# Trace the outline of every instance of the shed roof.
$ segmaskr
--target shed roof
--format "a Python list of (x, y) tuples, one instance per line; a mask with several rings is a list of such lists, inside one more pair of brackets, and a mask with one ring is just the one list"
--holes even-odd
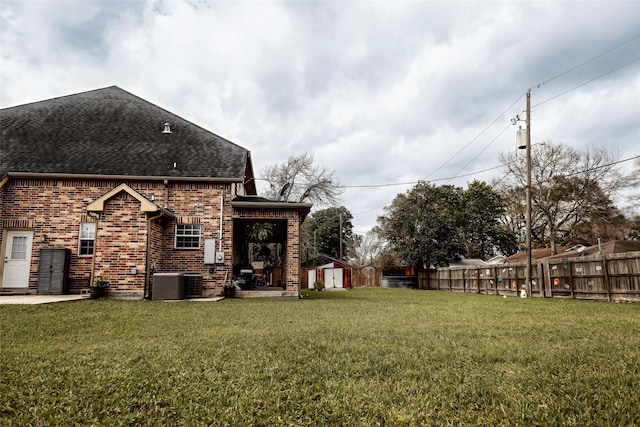
[[(244, 182), (254, 177), (249, 151), (168, 111), (115, 86), (13, 107), (0, 110), (1, 143), (0, 158), (0, 178), (12, 173), (21, 174), (71, 174), (148, 177), (223, 179), (232, 182)], [(171, 133), (163, 133), (165, 123), (169, 124)]]

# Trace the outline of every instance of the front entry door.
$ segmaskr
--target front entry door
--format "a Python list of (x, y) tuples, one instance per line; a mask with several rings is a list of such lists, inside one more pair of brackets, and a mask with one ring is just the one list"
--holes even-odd
[(33, 235), (33, 231), (8, 231), (7, 235), (5, 253), (4, 268), (2, 284), (2, 288), (28, 288), (31, 259), (31, 254)]

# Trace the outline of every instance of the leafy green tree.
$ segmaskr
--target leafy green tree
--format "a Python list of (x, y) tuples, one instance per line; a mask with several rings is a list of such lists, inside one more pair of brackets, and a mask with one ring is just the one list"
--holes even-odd
[(316, 211), (310, 215), (307, 234), (312, 236), (316, 253), (322, 253), (330, 256), (336, 259), (340, 259), (341, 253), (343, 261), (348, 259), (348, 250), (353, 240), (353, 228), (352, 221), (353, 217), (349, 210), (342, 206), (338, 207), (332, 207)]
[(461, 215), (463, 202), (462, 189), (447, 185), (439, 187), (425, 182), (420, 182), (405, 194), (398, 195), (390, 205), (385, 208), (385, 214), (379, 217), (377, 231), (381, 236), (406, 264), (427, 265), (447, 265), (465, 254), (465, 245), (460, 233)]
[(488, 184), (482, 181), (474, 180), (463, 193), (463, 207), (464, 217), (462, 222), (464, 227), (463, 234), (466, 250), (465, 257), (486, 259), (499, 253), (510, 254), (515, 252), (517, 245), (517, 234), (504, 225), (500, 223), (499, 218), (503, 217), (506, 212), (503, 197)]

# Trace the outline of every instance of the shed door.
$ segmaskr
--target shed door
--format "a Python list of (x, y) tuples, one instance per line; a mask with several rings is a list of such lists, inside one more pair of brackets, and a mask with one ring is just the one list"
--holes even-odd
[(314, 285), (316, 281), (316, 270), (314, 269), (310, 270), (308, 270), (308, 282), (307, 280), (308, 288), (310, 289), (314, 289)]
[(324, 278), (325, 288), (343, 288), (343, 269), (339, 268), (328, 268), (324, 270)]
[(3, 288), (28, 288), (31, 258), (31, 254), (33, 235), (33, 231), (7, 231), (7, 238), (2, 285)]

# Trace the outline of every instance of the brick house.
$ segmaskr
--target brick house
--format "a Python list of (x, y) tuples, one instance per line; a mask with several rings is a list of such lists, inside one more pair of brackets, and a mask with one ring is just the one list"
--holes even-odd
[(138, 299), (149, 298), (153, 293), (154, 275), (158, 273), (187, 273), (200, 281), (202, 296), (219, 294), (224, 283), (232, 280), (240, 265), (252, 265), (251, 240), (246, 232), (255, 222), (267, 221), (275, 225), (270, 244), (278, 248), (278, 263), (271, 268), (271, 275), (277, 275), (281, 295), (298, 296), (300, 269), (299, 244), (301, 223), (311, 208), (311, 204), (274, 202), (257, 197), (250, 152), (245, 149), (178, 116), (117, 87), (105, 88), (0, 110), (0, 246), (3, 262), (0, 267), (0, 280), (2, 293), (40, 293), (47, 269), (41, 255), (59, 249), (65, 258), (64, 292), (79, 293), (100, 275), (109, 281), (109, 296)]

